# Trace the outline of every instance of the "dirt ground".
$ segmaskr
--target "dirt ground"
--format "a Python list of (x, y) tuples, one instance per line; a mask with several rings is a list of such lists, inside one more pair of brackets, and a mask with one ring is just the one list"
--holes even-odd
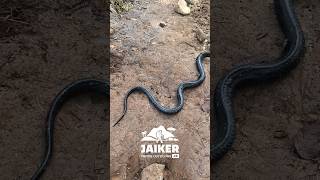
[[(252, 87), (243, 88), (237, 93), (234, 103), (237, 126), (236, 140), (230, 152), (212, 167), (213, 172), (212, 179), (320, 179), (319, 143), (320, 99), (320, 19), (320, 3), (316, 0), (305, 1), (295, 0), (295, 6), (306, 40), (306, 53), (298, 67), (287, 76), (273, 83)], [(213, 9), (212, 53), (214, 57), (215, 64), (212, 75), (216, 81), (235, 65), (271, 59), (277, 57), (283, 48), (284, 37), (279, 27), (274, 12), (272, 0), (230, 1), (216, 0)], [(309, 153), (313, 148), (318, 154), (312, 158), (300, 157), (305, 153)]]
[[(92, 77), (103, 78), (108, 78), (107, 67), (108, 62), (106, 38), (105, 34), (107, 27), (107, 18), (104, 4), (98, 1), (57, 1), (53, 0), (35, 1), (31, 0), (23, 1), (2, 0), (0, 6), (0, 123), (0, 179), (30, 179), (40, 162), (44, 149), (44, 133), (46, 113), (53, 98), (65, 85), (77, 79)], [(107, 179), (107, 136), (108, 122), (106, 118), (108, 106), (106, 101), (90, 95), (84, 95), (70, 100), (64, 107), (56, 121), (55, 141), (54, 152), (51, 162), (42, 179), (62, 180), (79, 179), (83, 180), (96, 179)]]
[[(39, 164), (43, 151), (46, 112), (53, 97), (67, 84), (77, 79), (89, 77), (108, 78), (108, 46), (105, 35), (107, 28), (104, 5), (99, 1), (57, 1), (53, 0), (33, 1), (2, 0), (0, 4), (0, 162), (0, 179), (29, 179)], [(320, 177), (320, 166), (319, 155), (310, 156), (310, 149), (319, 149), (319, 141), (311, 143), (319, 133), (320, 101), (320, 44), (320, 3), (316, 0), (295, 0), (296, 8), (306, 39), (306, 53), (298, 67), (287, 76), (273, 83), (240, 89), (235, 99), (235, 109), (237, 124), (237, 134), (235, 143), (231, 151), (220, 161), (210, 168), (213, 170), (212, 179), (316, 179)], [(181, 81), (196, 78), (194, 59), (199, 52), (203, 51), (202, 46), (195, 38), (194, 28), (199, 27), (209, 34), (209, 1), (202, 1), (201, 6), (194, 9), (190, 16), (181, 16), (173, 12), (173, 0), (153, 1), (135, 1), (134, 8), (120, 17), (113, 14), (111, 18), (111, 25), (115, 31), (111, 38), (112, 63), (111, 74), (112, 87), (111, 92), (111, 123), (115, 122), (122, 110), (122, 98), (129, 88), (138, 85), (143, 85), (153, 90), (160, 101), (167, 105), (173, 106), (177, 84)], [(119, 174), (130, 179), (138, 177), (143, 167), (158, 160), (139, 159), (139, 143), (142, 132), (160, 125), (176, 127), (181, 149), (180, 159), (160, 161), (166, 165), (169, 179), (209, 179), (209, 98), (210, 90), (209, 61), (205, 61), (207, 79), (201, 87), (186, 92), (184, 111), (174, 116), (166, 116), (159, 113), (149, 105), (147, 98), (136, 93), (129, 99), (129, 111), (121, 123), (111, 130), (111, 173), (115, 175)], [(280, 30), (274, 14), (272, 0), (230, 1), (215, 0), (213, 5), (212, 54), (215, 63), (211, 73), (216, 81), (232, 67), (238, 64), (259, 61), (278, 56), (283, 46), (284, 38)], [(91, 95), (86, 95), (70, 100), (61, 112), (56, 122), (54, 155), (43, 179), (78, 179), (82, 180), (97, 179), (108, 179), (106, 160), (108, 156), (108, 134), (107, 102)], [(162, 20), (168, 25), (162, 28), (158, 25)]]
[[(195, 6), (189, 16), (182, 16), (174, 12), (174, 5), (178, 2), (174, 0), (155, 1), (147, 0), (140, 1), (136, 0), (132, 9), (120, 17), (115, 14), (111, 14), (111, 28), (114, 33), (111, 37), (111, 103), (111, 123), (115, 122), (122, 112), (123, 98), (126, 92), (132, 87), (140, 85), (145, 86), (153, 92), (163, 105), (174, 107), (178, 83), (198, 78), (195, 63), (195, 57), (204, 50), (203, 45), (199, 43), (195, 36), (195, 31), (198, 27), (208, 34), (210, 18), (209, 1), (204, 1)], [(176, 115), (168, 116), (160, 113), (150, 105), (146, 97), (141, 94), (134, 94), (129, 99), (128, 113), (118, 125), (111, 129), (111, 173), (115, 178), (137, 179), (142, 169), (151, 163), (158, 162), (166, 165), (167, 175), (166, 179), (209, 179), (210, 175), (209, 149), (210, 135), (209, 130), (210, 112), (209, 103), (210, 91), (209, 59), (204, 62), (208, 79), (199, 87), (185, 93), (185, 105), (183, 111)], [(176, 128), (176, 136), (179, 140), (180, 152), (180, 159), (151, 159), (140, 157), (140, 148), (141, 132), (148, 131), (160, 125)], [(158, 24), (163, 21), (166, 25), (163, 29)]]

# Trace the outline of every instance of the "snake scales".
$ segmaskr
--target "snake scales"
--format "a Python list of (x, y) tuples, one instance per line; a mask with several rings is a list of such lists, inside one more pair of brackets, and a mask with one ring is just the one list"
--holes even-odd
[(236, 87), (249, 82), (262, 82), (272, 80), (286, 74), (298, 64), (299, 58), (303, 55), (304, 45), (304, 37), (296, 17), (292, 4), (292, 0), (274, 0), (275, 9), (277, 16), (277, 18), (287, 39), (287, 43), (285, 48), (280, 57), (272, 64), (256, 64), (242, 65), (234, 68), (221, 79), (219, 81), (216, 87), (214, 97), (215, 120), (211, 128), (214, 132), (214, 137), (210, 152), (211, 160), (219, 160), (229, 150), (233, 143), (235, 136), (235, 121), (232, 106), (232, 96), (235, 91)]

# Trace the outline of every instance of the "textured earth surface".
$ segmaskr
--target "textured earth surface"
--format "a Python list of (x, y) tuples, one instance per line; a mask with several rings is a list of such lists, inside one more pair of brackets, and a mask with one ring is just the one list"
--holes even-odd
[[(30, 179), (42, 156), (44, 143), (44, 132), (46, 112), (51, 101), (58, 91), (73, 80), (89, 77), (108, 78), (107, 45), (104, 34), (107, 28), (104, 5), (98, 1), (56, 1), (52, 0), (36, 1), (14, 1), (5, 0), (0, 3), (0, 174), (0, 179)], [(223, 159), (212, 166), (212, 179), (314, 179), (320, 178), (319, 141), (314, 139), (319, 138), (320, 86), (320, 19), (320, 3), (316, 0), (305, 1), (295, 0), (297, 13), (306, 37), (306, 53), (298, 67), (287, 76), (273, 83), (253, 87), (241, 88), (235, 99), (235, 108), (237, 124), (237, 139), (231, 151)], [(174, 105), (176, 85), (181, 81), (196, 78), (194, 59), (204, 46), (195, 39), (195, 28), (200, 27), (205, 33), (209, 33), (209, 8), (208, 1), (203, 1), (201, 6), (194, 8), (190, 16), (181, 16), (173, 12), (173, 1), (168, 0), (160, 1), (136, 1), (133, 10), (120, 17), (113, 15), (111, 24), (114, 31), (111, 41), (112, 58), (111, 77), (113, 84), (112, 94), (111, 123), (118, 118), (122, 110), (122, 97), (129, 88), (138, 85), (144, 85), (152, 90), (163, 104)], [(204, 84), (196, 89), (186, 92), (186, 102), (183, 112), (175, 116), (164, 116), (151, 107), (144, 96), (136, 94), (130, 98), (128, 114), (119, 125), (112, 129), (111, 173), (132, 179), (139, 176), (143, 168), (154, 162), (166, 164), (165, 175), (167, 179), (209, 179), (209, 88), (209, 74)], [(229, 1), (215, 0), (213, 6), (213, 26), (211, 33), (214, 45), (212, 49), (215, 65), (211, 72), (216, 82), (226, 72), (235, 65), (250, 62), (268, 61), (278, 56), (283, 46), (284, 37), (279, 28), (274, 13), (272, 1)], [(106, 102), (89, 94), (69, 100), (56, 121), (55, 149), (52, 161), (43, 179), (108, 179), (106, 162), (108, 123)], [(180, 160), (147, 160), (139, 158), (139, 143), (142, 131), (148, 131), (159, 125), (176, 127), (181, 149)], [(162, 28), (157, 25), (163, 21), (168, 25)], [(205, 63), (207, 74), (209, 62)]]
[[(5, 0), (0, 3), (0, 118), (0, 179), (30, 179), (40, 162), (44, 149), (44, 133), (46, 113), (53, 98), (65, 85), (77, 79), (90, 77), (107, 78), (107, 47), (105, 35), (107, 27), (104, 4), (97, 1), (61, 1), (50, 0), (38, 1), (10, 1)], [(55, 142), (53, 158), (42, 179), (63, 180), (77, 179), (82, 180), (107, 179), (107, 133), (108, 125), (106, 117), (107, 101), (89, 94), (73, 98), (64, 107), (56, 121)]]
[[(237, 126), (236, 140), (230, 152), (220, 161), (214, 164), (211, 168), (213, 172), (212, 178), (217, 179), (318, 179), (320, 175), (320, 164), (319, 159), (320, 153), (319, 135), (320, 107), (320, 22), (320, 3), (316, 0), (305, 1), (295, 0), (295, 7), (306, 38), (306, 53), (299, 66), (288, 75), (273, 83), (250, 87), (242, 88), (237, 94), (234, 102)], [(261, 1), (257, 0), (247, 1), (227, 1), (217, 0), (213, 5), (213, 30), (211, 35), (213, 39), (212, 51), (214, 55), (215, 68), (211, 69), (216, 81), (235, 65), (251, 62), (271, 61), (278, 56), (284, 45), (284, 38), (277, 21), (274, 12), (272, 0)]]
[[(176, 88), (181, 81), (197, 79), (197, 70), (195, 64), (195, 57), (204, 50), (203, 45), (197, 41), (195, 31), (200, 27), (205, 33), (209, 34), (209, 1), (205, 1), (194, 6), (190, 16), (182, 16), (174, 12), (174, 5), (177, 1), (168, 0), (154, 1), (144, 0), (142, 1), (134, 1), (134, 7), (120, 18), (115, 14), (111, 14), (111, 27), (114, 32), (111, 38), (111, 123), (115, 122), (122, 112), (123, 98), (126, 92), (132, 87), (142, 85), (148, 88), (153, 92), (163, 105), (174, 107), (176, 98)], [(139, 178), (142, 169), (148, 165), (157, 162), (166, 165), (167, 175), (166, 179), (209, 179), (209, 134), (209, 104), (210, 90), (209, 59), (204, 62), (208, 79), (198, 88), (186, 91), (185, 96), (185, 105), (183, 111), (176, 115), (168, 116), (160, 113), (150, 105), (146, 97), (141, 94), (134, 94), (129, 99), (128, 113), (120, 123), (111, 129), (111, 175), (129, 179)], [(140, 146), (141, 132), (148, 131), (160, 125), (177, 128), (175, 134), (179, 141), (180, 151), (180, 159), (151, 159), (139, 157), (140, 153)], [(158, 25), (162, 21), (167, 25), (163, 28)]]

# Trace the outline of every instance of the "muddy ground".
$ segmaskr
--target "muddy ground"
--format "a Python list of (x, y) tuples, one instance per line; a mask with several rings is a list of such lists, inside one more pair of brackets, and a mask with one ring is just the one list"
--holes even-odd
[[(3, 0), (0, 5), (0, 117), (0, 179), (30, 179), (40, 162), (44, 149), (44, 133), (46, 113), (53, 98), (65, 85), (77, 79), (90, 77), (103, 78), (108, 78), (107, 68), (108, 60), (106, 38), (107, 20), (105, 6), (101, 1), (79, 1), (75, 0), (67, 1), (15, 1)], [(51, 162), (42, 179), (62, 180), (79, 179), (107, 179), (107, 134), (108, 124), (106, 119), (108, 102), (89, 94), (73, 98), (64, 107), (56, 121), (55, 142), (54, 153)]]
[[(295, 6), (306, 40), (306, 53), (298, 67), (287, 76), (272, 83), (251, 87), (243, 88), (238, 92), (234, 102), (237, 126), (236, 140), (230, 152), (212, 167), (213, 172), (212, 179), (318, 179), (320, 175), (319, 151), (320, 147), (319, 141), (311, 141), (319, 138), (320, 104), (320, 22), (320, 3), (316, 0), (305, 1), (295, 0)], [(262, 1), (258, 0), (246, 1), (227, 1), (217, 0), (213, 5), (213, 30), (211, 35), (213, 39), (212, 48), (215, 64), (212, 75), (216, 81), (233, 66), (250, 62), (267, 61), (279, 56), (284, 44), (284, 37), (280, 29), (274, 13), (272, 0)], [(319, 153), (312, 158), (302, 159), (301, 154), (309, 153), (314, 148)], [(299, 148), (300, 154), (296, 152), (296, 146), (305, 148)]]
[[(111, 28), (114, 33), (111, 37), (111, 103), (111, 124), (117, 121), (122, 112), (123, 97), (130, 88), (140, 85), (145, 86), (153, 92), (163, 105), (175, 106), (176, 91), (178, 84), (182, 81), (189, 81), (197, 78), (197, 70), (195, 64), (195, 57), (205, 49), (203, 44), (199, 43), (195, 35), (195, 29), (200, 28), (209, 35), (209, 1), (203, 1), (194, 6), (190, 16), (182, 16), (174, 12), (175, 0), (162, 0), (158, 1), (146, 0), (135, 0), (132, 9), (120, 17), (115, 13), (111, 14)], [(166, 165), (167, 174), (166, 179), (209, 179), (210, 175), (209, 167), (209, 132), (210, 110), (209, 105), (210, 89), (209, 58), (205, 63), (207, 78), (201, 87), (185, 92), (185, 105), (183, 111), (176, 115), (169, 116), (160, 113), (150, 105), (146, 97), (141, 94), (134, 94), (129, 99), (128, 113), (120, 123), (111, 129), (111, 173), (114, 179), (120, 178), (125, 179), (138, 179), (142, 169), (153, 162), (162, 163)], [(151, 159), (140, 157), (140, 141), (142, 137), (141, 132), (145, 131), (149, 132), (160, 125), (176, 128), (175, 136), (179, 139), (180, 153), (180, 159)], [(160, 27), (159, 22), (164, 22), (166, 26)]]

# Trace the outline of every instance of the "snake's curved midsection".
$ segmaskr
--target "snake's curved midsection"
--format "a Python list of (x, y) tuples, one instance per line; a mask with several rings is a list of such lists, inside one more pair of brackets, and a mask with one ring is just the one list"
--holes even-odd
[(59, 111), (65, 102), (72, 96), (78, 93), (85, 92), (92, 92), (105, 95), (108, 99), (109, 95), (109, 82), (105, 80), (89, 79), (83, 79), (74, 82), (68, 85), (62, 90), (59, 92), (57, 96), (53, 100), (48, 112), (47, 119), (46, 141), (45, 154), (42, 160), (40, 165), (34, 174), (31, 179), (34, 180), (38, 180), (47, 167), (52, 155), (53, 142), (54, 128), (54, 123), (57, 115)]
[(210, 57), (210, 53), (205, 52), (198, 55), (196, 59), (196, 64), (198, 71), (199, 74), (197, 80), (185, 82), (183, 82), (178, 85), (177, 92), (177, 101), (176, 106), (172, 108), (166, 107), (160, 104), (160, 103), (150, 91), (141, 86), (133, 88), (134, 90), (132, 91), (139, 91), (145, 94), (148, 98), (151, 104), (157, 109), (161, 112), (167, 114), (174, 114), (179, 112), (183, 108), (184, 102), (184, 90), (189, 88), (193, 88), (198, 86), (201, 85), (205, 78), (205, 71), (203, 66), (203, 62), (206, 57)]
[(232, 106), (232, 95), (237, 87), (246, 82), (262, 82), (272, 80), (286, 74), (298, 64), (300, 56), (303, 54), (304, 46), (304, 37), (292, 6), (292, 0), (275, 0), (274, 2), (278, 20), (287, 39), (287, 45), (279, 58), (273, 64), (256, 64), (239, 66), (233, 69), (220, 80), (215, 90), (214, 101), (215, 110), (214, 133), (215, 134), (211, 151), (211, 157), (214, 161), (220, 159), (230, 148), (234, 140), (235, 134), (235, 125), (234, 114)]
[[(196, 64), (198, 71), (199, 74), (197, 80), (185, 82), (183, 82), (178, 85), (177, 92), (177, 102), (175, 106), (171, 108), (163, 106), (157, 99), (149, 90), (145, 88), (140, 86), (132, 88), (127, 94), (125, 98), (125, 102), (130, 95), (131, 94), (135, 92), (140, 92), (145, 94), (148, 98), (150, 102), (156, 109), (165, 114), (174, 114), (179, 112), (183, 108), (184, 102), (184, 90), (189, 88), (193, 88), (199, 86), (204, 81), (205, 77), (205, 71), (203, 66), (203, 62), (206, 57), (210, 57), (210, 53), (206, 52), (199, 54), (196, 59)], [(126, 102), (125, 105), (126, 107)]]
[(189, 88), (193, 88), (199, 86), (204, 81), (205, 77), (205, 71), (203, 66), (203, 62), (206, 57), (210, 57), (210, 53), (206, 52), (199, 54), (196, 59), (196, 64), (198, 71), (198, 76), (197, 80), (190, 81), (186, 82), (183, 82), (178, 85), (176, 99), (177, 97), (177, 102), (175, 106), (171, 108), (172, 107), (166, 107), (162, 105), (161, 104), (157, 99), (150, 91), (143, 87), (139, 86), (133, 88), (128, 91), (124, 99), (124, 105), (123, 114), (113, 126), (114, 126), (120, 122), (121, 120), (125, 115), (127, 111), (127, 104), (128, 98), (132, 93), (136, 92), (140, 92), (145, 94), (148, 98), (150, 103), (159, 111), (165, 114), (174, 114), (179, 112), (183, 108), (184, 102), (184, 90)]

